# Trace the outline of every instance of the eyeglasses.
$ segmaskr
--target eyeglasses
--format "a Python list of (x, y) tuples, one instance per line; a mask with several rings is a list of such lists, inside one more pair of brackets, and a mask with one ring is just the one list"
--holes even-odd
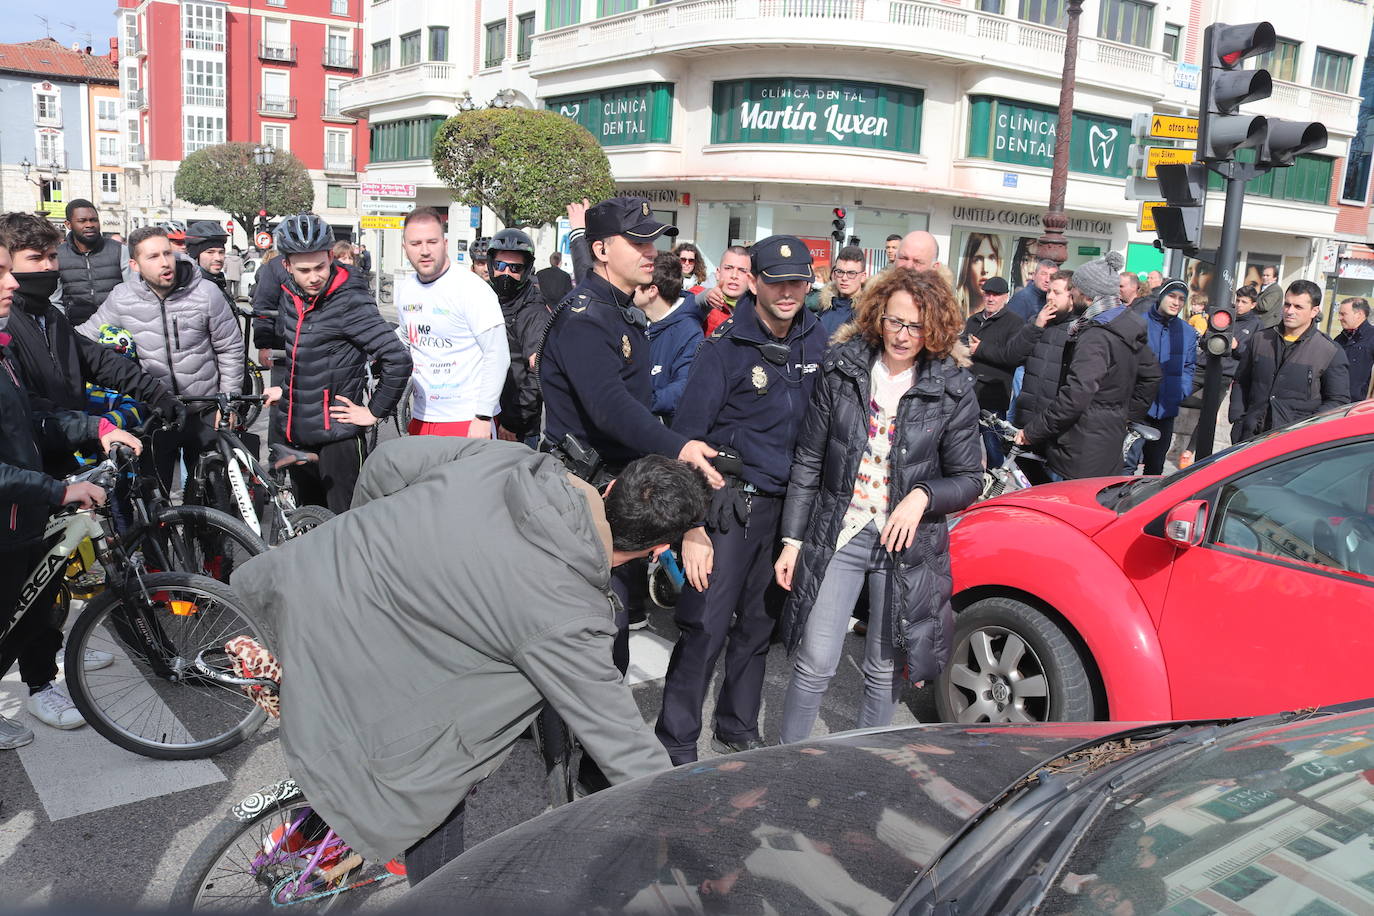
[(905, 322), (895, 317), (884, 315), (881, 319), (884, 329), (894, 334), (900, 333), (902, 330), (906, 330), (912, 337), (924, 337), (924, 331), (922, 323), (911, 323)]
[(514, 274), (522, 274), (526, 268), (524, 262), (511, 262), (503, 260), (497, 260), (492, 263), (492, 270), (498, 273), (503, 271)]
[(861, 270), (847, 270), (835, 269), (831, 271), (831, 276), (835, 278), (846, 279), (853, 279), (859, 277), (864, 272)]

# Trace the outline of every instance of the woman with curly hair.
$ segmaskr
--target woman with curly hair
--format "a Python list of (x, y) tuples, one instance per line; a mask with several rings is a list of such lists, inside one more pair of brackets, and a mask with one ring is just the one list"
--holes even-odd
[(969, 506), (980, 492), (983, 460), (976, 396), (966, 347), (959, 340), (965, 320), (949, 282), (937, 272), (896, 268), (882, 273), (861, 293), (855, 321), (841, 329), (827, 357), (796, 446), (782, 520), (783, 549), (775, 567), (777, 582), (791, 592), (783, 614), (783, 643), (796, 660), (785, 700), (781, 738), (785, 744), (809, 738), (824, 694), (838, 666), (850, 615), (865, 584), (871, 609), (862, 664), (864, 695), (857, 728), (889, 725), (904, 687), (895, 658), (905, 656), (906, 677), (915, 685), (938, 674), (949, 658), (953, 626), (946, 515)]
[(699, 249), (692, 242), (682, 242), (672, 252), (677, 255), (682, 270), (683, 290), (694, 295), (700, 294), (705, 288), (706, 270), (704, 259)]

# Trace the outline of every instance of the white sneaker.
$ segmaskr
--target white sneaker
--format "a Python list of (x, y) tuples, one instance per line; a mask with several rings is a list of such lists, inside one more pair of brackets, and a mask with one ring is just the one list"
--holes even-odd
[(0, 750), (16, 749), (31, 743), (34, 739), (33, 731), (18, 721), (0, 715)]
[[(104, 651), (89, 649), (84, 649), (83, 654), (83, 670), (88, 671), (100, 670), (111, 665), (114, 658), (112, 654)], [(57, 663), (61, 668), (64, 664), (64, 652), (59, 652), (57, 656)]]
[(29, 697), (27, 704), (28, 711), (41, 722), (55, 728), (66, 730), (75, 729), (86, 724), (84, 718), (76, 708), (63, 688), (55, 684), (50, 685)]

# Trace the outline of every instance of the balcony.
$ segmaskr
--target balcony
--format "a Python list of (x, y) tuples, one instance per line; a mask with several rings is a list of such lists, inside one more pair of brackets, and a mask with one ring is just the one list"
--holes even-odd
[(107, 115), (103, 116), (97, 113), (96, 122), (96, 129), (106, 131), (116, 131), (120, 129), (119, 120), (118, 115)]
[(293, 44), (282, 44), (263, 42), (259, 46), (258, 56), (261, 60), (291, 63), (295, 63), (297, 59), (297, 46)]
[(221, 30), (186, 29), (183, 38), (184, 47), (188, 49), (223, 52), (225, 51), (225, 33)]
[(129, 103), (129, 107), (139, 110), (148, 110), (148, 104), (147, 94), (145, 90), (139, 89), (133, 91), (126, 96), (126, 99)]
[(145, 145), (141, 144), (133, 144), (128, 147), (129, 153), (128, 160), (132, 162), (142, 162), (147, 161), (147, 154)]
[[(968, 63), (1059, 79), (1062, 69), (1065, 31), (932, 0), (679, 0), (534, 35), (530, 74), (536, 78), (595, 65), (668, 53), (697, 56), (713, 47), (725, 52), (767, 47), (789, 48), (826, 47), (898, 53), (932, 61)], [(1079, 38), (1078, 81), (1156, 100), (1163, 95), (1168, 59), (1160, 52), (1086, 36)], [(883, 36), (880, 45), (874, 45), (874, 34)]]
[(452, 104), (467, 85), (454, 64), (441, 62), (424, 62), (405, 67), (374, 74), (344, 83), (340, 90), (340, 109), (343, 114), (353, 117), (365, 117), (369, 108), (388, 101), (436, 98)]
[(259, 95), (257, 109), (258, 115), (283, 118), (294, 118), (296, 114), (296, 97), (269, 95)]
[(147, 57), (147, 48), (144, 42), (141, 34), (139, 34), (127, 39), (121, 49), (122, 53), (127, 56)]
[(99, 199), (101, 203), (119, 203), (121, 198), (119, 191), (111, 191), (102, 189), (99, 193), (100, 195)]
[(326, 153), (323, 169), (326, 173), (355, 175), (354, 157), (346, 154), (340, 155), (333, 155)]
[(359, 70), (358, 51), (345, 48), (324, 48), (322, 52), (322, 63), (325, 68), (353, 71)]
[(98, 150), (96, 162), (98, 166), (118, 166), (122, 162), (117, 148), (112, 150), (106, 149)]
[(347, 123), (356, 123), (356, 118), (344, 113), (342, 106), (336, 95), (331, 98), (328, 94), (322, 103), (322, 115), (323, 120)]
[(224, 108), (226, 99), (225, 90), (221, 88), (197, 87), (186, 87), (183, 98), (184, 106), (193, 107)]

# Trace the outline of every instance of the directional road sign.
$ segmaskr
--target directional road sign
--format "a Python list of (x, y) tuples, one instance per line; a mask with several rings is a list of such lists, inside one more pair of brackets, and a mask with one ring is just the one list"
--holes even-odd
[(1197, 140), (1198, 134), (1198, 118), (1153, 114), (1150, 119), (1149, 136), (1154, 138), (1184, 140)]
[(1162, 164), (1185, 164), (1195, 161), (1195, 150), (1184, 148), (1160, 147), (1147, 147), (1146, 169), (1145, 174), (1148, 179), (1157, 177), (1156, 168)]
[(359, 221), (361, 229), (399, 229), (403, 228), (404, 216), (376, 215), (361, 215)]
[(1143, 201), (1138, 219), (1138, 230), (1141, 232), (1154, 232), (1156, 228), (1154, 213), (1154, 208), (1168, 206), (1167, 202), (1163, 201)]

